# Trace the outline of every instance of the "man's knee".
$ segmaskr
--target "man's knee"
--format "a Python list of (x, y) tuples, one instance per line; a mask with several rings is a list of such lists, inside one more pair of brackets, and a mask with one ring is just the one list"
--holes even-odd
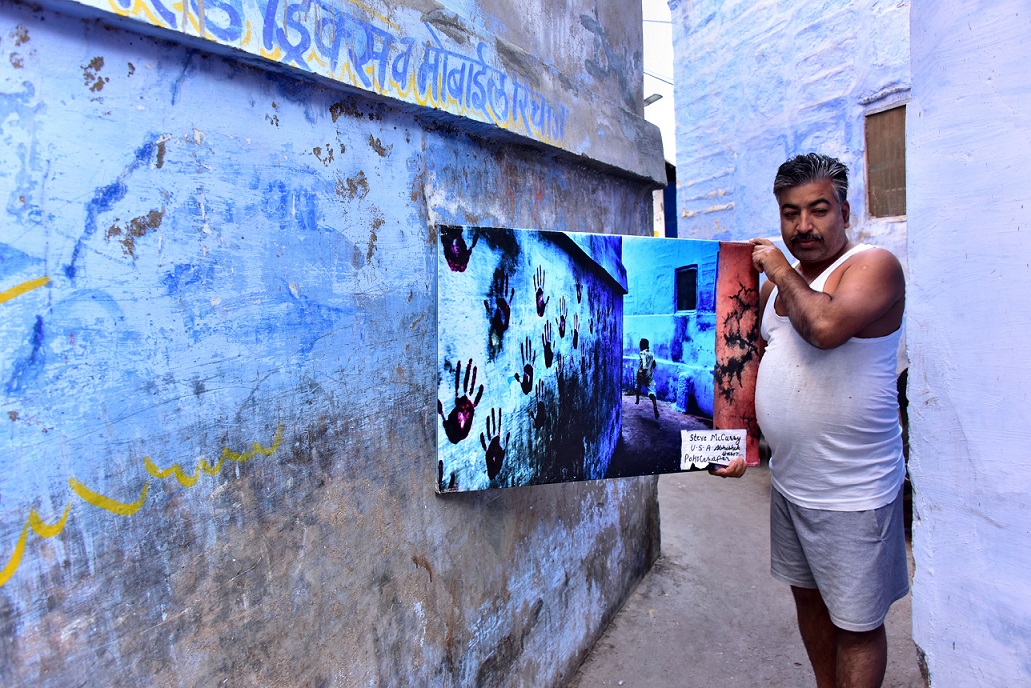
[(864, 631), (852, 631), (839, 628), (838, 631), (840, 642), (845, 645), (852, 645), (856, 646), (880, 643), (886, 636), (885, 627), (883, 623), (875, 629)]

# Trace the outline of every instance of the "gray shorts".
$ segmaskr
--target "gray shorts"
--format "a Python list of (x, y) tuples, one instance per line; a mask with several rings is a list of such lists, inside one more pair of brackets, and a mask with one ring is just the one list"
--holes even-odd
[(836, 627), (857, 632), (873, 630), (882, 624), (891, 604), (906, 595), (909, 589), (901, 489), (893, 502), (878, 509), (855, 512), (826, 511), (801, 507), (788, 501), (773, 487), (771, 493), (771, 572), (774, 577), (793, 586), (819, 590)]

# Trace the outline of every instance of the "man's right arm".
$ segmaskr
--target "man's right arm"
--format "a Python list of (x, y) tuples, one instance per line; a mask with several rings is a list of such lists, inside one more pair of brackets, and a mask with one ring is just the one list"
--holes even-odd
[(821, 349), (832, 349), (869, 328), (893, 325), (889, 330), (897, 329), (897, 323), (881, 322), (887, 319), (900, 320), (905, 284), (901, 266), (893, 254), (882, 249), (871, 249), (854, 257), (832, 293), (814, 291), (800, 274), (792, 268), (779, 249), (767, 240), (754, 240), (753, 261), (778, 288), (778, 298), (796, 331), (810, 344)]

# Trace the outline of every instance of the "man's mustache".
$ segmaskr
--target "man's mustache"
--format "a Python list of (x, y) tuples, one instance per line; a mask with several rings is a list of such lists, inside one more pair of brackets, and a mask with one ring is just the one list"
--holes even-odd
[(791, 239), (791, 243), (795, 243), (803, 241), (822, 241), (822, 237), (818, 235), (811, 233), (806, 233), (802, 234), (798, 234)]

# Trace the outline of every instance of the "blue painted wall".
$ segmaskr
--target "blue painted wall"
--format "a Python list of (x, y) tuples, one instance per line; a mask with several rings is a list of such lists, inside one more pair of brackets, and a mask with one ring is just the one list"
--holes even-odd
[[(273, 71), (208, 52), (206, 44), (179, 45), (87, 18), (4, 1), (0, 5), (0, 165), (0, 402), (4, 420), (0, 456), (0, 680), (8, 685), (120, 684), (500, 685), (513, 680), (534, 686), (562, 681), (657, 553), (655, 482), (644, 479), (505, 491), (489, 498), (443, 500), (435, 495), (435, 256), (438, 222), (646, 233), (650, 227), (650, 185), (637, 174), (623, 176), (513, 141), (470, 121), (364, 95), (275, 66)], [(615, 74), (579, 82), (598, 93)]]
[[(715, 293), (719, 242), (633, 239), (628, 239), (623, 242), (624, 261), (628, 272), (628, 293), (624, 298), (623, 387), (628, 391), (634, 388), (642, 338), (648, 339), (657, 364), (655, 376), (657, 398), (673, 403), (678, 410), (713, 417), (713, 375), (715, 364)], [(676, 269), (697, 265), (697, 309), (677, 311)]]
[(906, 263), (906, 218), (872, 218), (866, 210), (865, 114), (907, 102), (910, 93), (909, 22), (910, 3), (893, 0), (672, 0), (677, 135), (677, 195), (678, 235), (685, 238), (743, 240), (755, 237), (780, 237), (777, 208), (771, 189), (777, 167), (791, 156), (814, 150), (841, 158), (850, 168), (851, 237), (890, 249)]

